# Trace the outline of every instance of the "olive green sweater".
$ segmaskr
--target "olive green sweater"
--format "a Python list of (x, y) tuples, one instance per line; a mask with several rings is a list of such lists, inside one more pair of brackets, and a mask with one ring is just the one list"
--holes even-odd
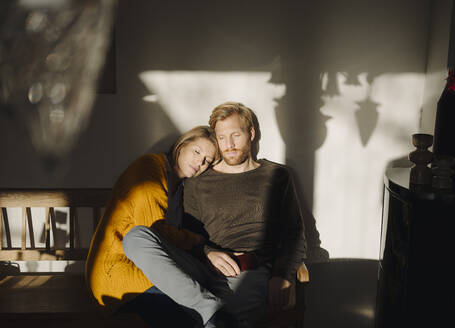
[(293, 281), (298, 267), (306, 256), (306, 243), (302, 216), (294, 185), (289, 169), (285, 166), (265, 160), (259, 160), (260, 166), (253, 170), (236, 174), (221, 173), (210, 169), (200, 176), (186, 181), (184, 191), (184, 206), (186, 222), (196, 219), (200, 223), (209, 240), (204, 250), (206, 254), (211, 250), (216, 249), (231, 252), (246, 252), (255, 251), (259, 258), (261, 264), (270, 265), (272, 270), (272, 274)]

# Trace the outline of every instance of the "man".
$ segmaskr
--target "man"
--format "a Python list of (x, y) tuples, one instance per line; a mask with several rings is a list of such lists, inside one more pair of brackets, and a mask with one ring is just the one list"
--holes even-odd
[(290, 287), (295, 278), (296, 271), (305, 255), (305, 243), (302, 218), (292, 179), (287, 167), (264, 160), (256, 161), (252, 151), (257, 134), (254, 125), (254, 113), (242, 104), (230, 102), (217, 106), (213, 111), (209, 123), (214, 130), (222, 156), (221, 162), (197, 178), (185, 181), (184, 202), (184, 211), (201, 225), (207, 239), (204, 251), (208, 263), (201, 262), (184, 251), (170, 245), (151, 229), (133, 228), (123, 241), (125, 253), (161, 291), (186, 308), (198, 312), (204, 324), (213, 322), (214, 315), (221, 307), (240, 321), (253, 323), (269, 305), (274, 311), (288, 304)]
[(264, 160), (255, 161), (252, 149), (256, 135), (253, 112), (242, 104), (230, 102), (219, 105), (214, 109), (210, 118), (209, 125), (214, 129), (223, 160), (199, 178), (188, 180), (185, 185), (184, 207), (186, 212), (202, 222), (209, 238), (209, 242), (204, 251), (212, 266), (227, 277), (238, 277), (241, 272), (235, 254), (252, 253), (256, 260), (255, 267), (266, 267), (269, 271), (268, 288), (263, 291), (268, 297), (268, 304), (274, 309), (278, 309), (288, 304), (291, 284), (295, 279), (295, 272), (305, 255), (305, 245), (302, 218), (291, 175), (286, 167)]

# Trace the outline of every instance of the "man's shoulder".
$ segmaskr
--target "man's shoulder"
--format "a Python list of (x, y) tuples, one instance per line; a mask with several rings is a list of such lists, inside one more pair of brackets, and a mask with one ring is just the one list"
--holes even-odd
[(261, 164), (261, 168), (268, 170), (278, 173), (283, 174), (287, 176), (291, 176), (291, 169), (288, 165), (275, 162), (265, 159), (261, 159), (257, 161)]
[(269, 160), (265, 158), (263, 158), (256, 161), (262, 165), (267, 166), (274, 166), (283, 167), (287, 167), (287, 165), (279, 163)]

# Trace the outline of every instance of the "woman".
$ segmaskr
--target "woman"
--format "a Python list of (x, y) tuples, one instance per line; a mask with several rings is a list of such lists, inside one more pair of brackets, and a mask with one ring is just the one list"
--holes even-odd
[(137, 267), (124, 255), (122, 247), (122, 239), (131, 228), (138, 225), (151, 226), (177, 246), (189, 250), (203, 241), (203, 237), (184, 229), (178, 229), (182, 215), (181, 206), (181, 181), (186, 178), (197, 176), (207, 169), (219, 156), (215, 138), (211, 129), (207, 126), (198, 126), (181, 136), (173, 146), (171, 154), (147, 154), (137, 159), (124, 171), (115, 184), (109, 201), (93, 236), (86, 264), (86, 280), (96, 300), (110, 312), (116, 309), (122, 304), (147, 290), (153, 285)]

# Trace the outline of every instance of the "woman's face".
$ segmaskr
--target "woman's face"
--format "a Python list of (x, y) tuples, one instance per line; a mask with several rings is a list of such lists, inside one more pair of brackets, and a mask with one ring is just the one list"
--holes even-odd
[(206, 138), (198, 138), (182, 146), (180, 150), (175, 168), (177, 174), (179, 178), (188, 178), (197, 176), (206, 170), (210, 166), (214, 159), (216, 152), (216, 148), (210, 140)]

